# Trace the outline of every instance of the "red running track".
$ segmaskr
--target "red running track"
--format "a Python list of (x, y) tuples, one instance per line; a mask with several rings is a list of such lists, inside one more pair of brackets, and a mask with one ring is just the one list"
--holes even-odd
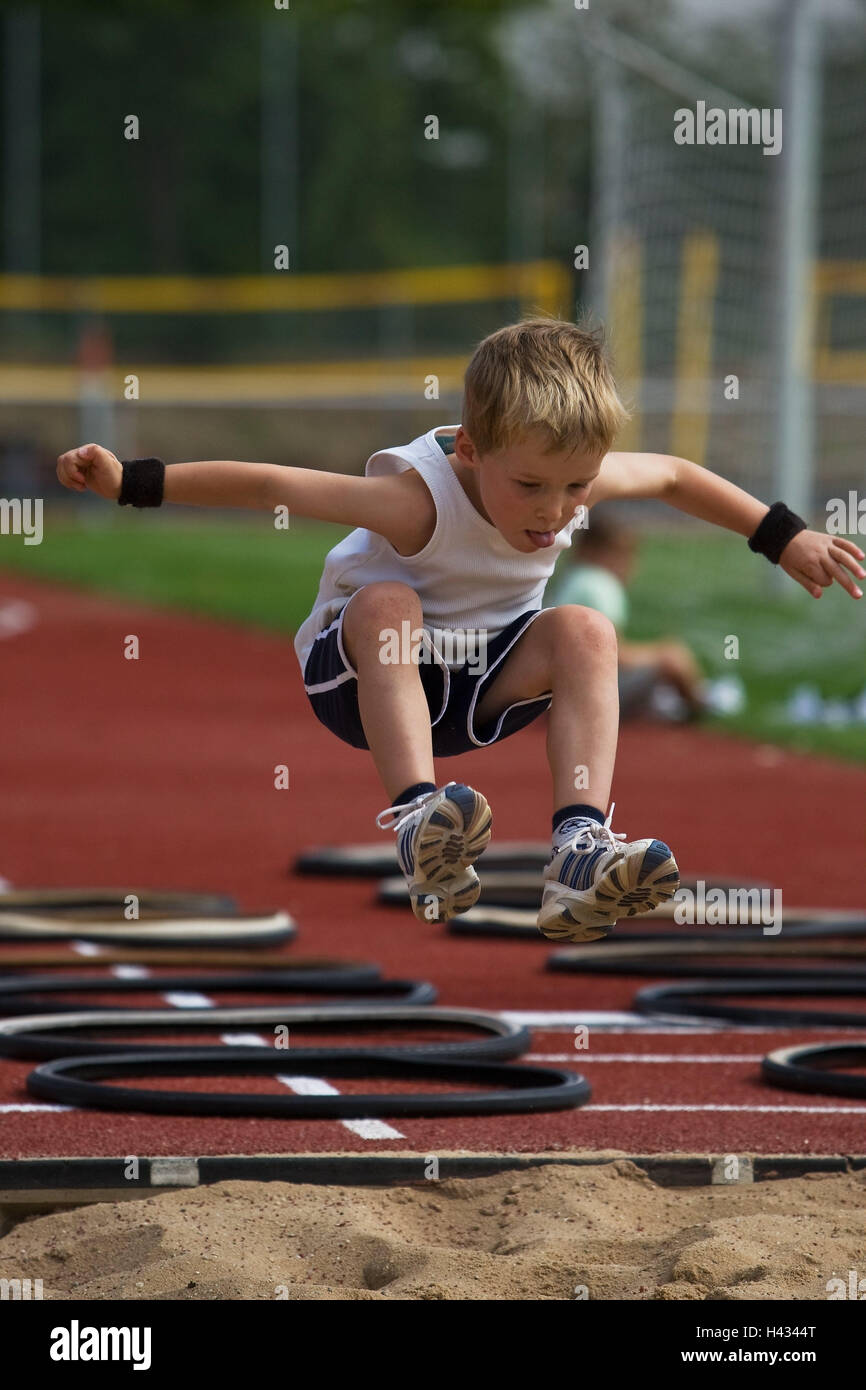
[[(758, 1058), (771, 1048), (803, 1038), (831, 1039), (839, 1032), (651, 1031), (603, 1028), (595, 1015), (625, 1010), (645, 978), (603, 979), (545, 973), (548, 943), (456, 939), (398, 909), (377, 906), (372, 880), (323, 880), (287, 875), (286, 866), (306, 846), (382, 840), (373, 820), (386, 803), (368, 755), (339, 744), (310, 713), (290, 640), (217, 622), (146, 608), (6, 574), (0, 597), (31, 603), (35, 625), (0, 639), (7, 696), (0, 813), (0, 873), (14, 886), (143, 886), (231, 892), (245, 911), (287, 908), (300, 924), (299, 938), (286, 952), (376, 960), (388, 975), (431, 979), (443, 1004), (567, 1016), (562, 1027), (540, 1018), (530, 1055), (576, 1066), (593, 1084), (593, 1101), (581, 1110), (529, 1116), (396, 1121), (386, 1124), (167, 1117), (27, 1107), (35, 1104), (23, 1088), (30, 1064), (0, 1061), (0, 1157), (351, 1152), (543, 1152), (547, 1151), (863, 1153), (866, 1104), (780, 1091), (758, 1080)], [(655, 835), (673, 845), (685, 877), (717, 875), (782, 888), (785, 904), (863, 909), (865, 770), (698, 730), (629, 725), (622, 732), (615, 782), (616, 827), (634, 838)], [(549, 834), (550, 796), (541, 722), (494, 748), (439, 762), (440, 775), (480, 786), (493, 806), (495, 837), (538, 840)], [(589, 1050), (574, 1052), (573, 1016), (590, 1020)], [(124, 638), (139, 636), (140, 660), (123, 659)], [(290, 789), (274, 789), (274, 767), (289, 767)], [(245, 1087), (280, 1090), (279, 1080), (260, 1079)], [(370, 1084), (339, 1081), (344, 1092)]]

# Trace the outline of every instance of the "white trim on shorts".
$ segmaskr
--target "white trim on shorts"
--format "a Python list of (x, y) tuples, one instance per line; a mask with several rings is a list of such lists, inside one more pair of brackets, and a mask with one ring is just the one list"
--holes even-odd
[(530, 615), (527, 621), (514, 636), (506, 648), (502, 651), (488, 671), (481, 676), (475, 686), (467, 715), (467, 734), (471, 741), (478, 747), (488, 746), (496, 741), (499, 736), (504, 720), (511, 710), (527, 704), (536, 703), (542, 700), (549, 700), (552, 696), (552, 692), (514, 702), (508, 706), (500, 715), (493, 736), (486, 740), (477, 739), (473, 727), (475, 707), (484, 684), (494, 672), (499, 664), (535, 619), (547, 610), (541, 609)]
[[(309, 695), (321, 693), (334, 689), (347, 680), (357, 676), (347, 659), (338, 634), (338, 644), (341, 656), (348, 669), (332, 680), (311, 685), (304, 684), (305, 692)], [(329, 626), (316, 634), (313, 645), (317, 642), (327, 637), (331, 631), (341, 623), (343, 613), (347, 605), (344, 605), (339, 614), (334, 618)], [(312, 646), (305, 663), (306, 665), (312, 652)]]
[[(351, 595), (328, 627), (316, 635), (313, 642), (325, 639), (336, 626), (338, 651), (345, 670), (332, 680), (310, 686), (304, 685), (305, 692), (309, 695), (321, 693), (335, 689), (347, 680), (357, 679), (357, 672), (350, 662), (343, 643), (342, 633), (344, 616), (348, 606), (355, 594), (361, 592), (360, 588)], [(443, 696), (440, 710), (435, 719), (431, 720), (431, 728), (439, 722), (446, 711), (450, 690), (450, 670), (433, 643), (428, 632), (424, 628), (423, 639), (430, 649), (436, 663), (443, 671)]]

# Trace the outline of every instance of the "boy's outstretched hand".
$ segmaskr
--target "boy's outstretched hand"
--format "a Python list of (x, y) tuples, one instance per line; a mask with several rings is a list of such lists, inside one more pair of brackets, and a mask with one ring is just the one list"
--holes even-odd
[(780, 567), (807, 590), (815, 598), (820, 598), (822, 590), (836, 581), (856, 600), (864, 596), (850, 575), (856, 574), (861, 579), (866, 577), (866, 572), (856, 559), (864, 560), (864, 552), (847, 538), (806, 529), (801, 531), (790, 540), (783, 550), (779, 560)]
[(63, 485), (72, 490), (82, 491), (89, 490), (108, 500), (117, 500), (120, 494), (123, 470), (120, 462), (112, 452), (94, 443), (90, 443), (62, 454), (57, 460), (57, 477)]

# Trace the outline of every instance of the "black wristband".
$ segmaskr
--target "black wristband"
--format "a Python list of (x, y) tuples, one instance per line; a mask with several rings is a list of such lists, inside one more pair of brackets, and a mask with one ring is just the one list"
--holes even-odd
[(782, 502), (777, 500), (770, 508), (748, 541), (749, 548), (754, 552), (764, 554), (773, 564), (778, 564), (783, 550), (791, 539), (801, 531), (807, 528), (807, 523)]
[(118, 505), (132, 505), (136, 507), (153, 507), (162, 505), (164, 487), (165, 463), (158, 457), (121, 461), (122, 469), (122, 482), (118, 501)]

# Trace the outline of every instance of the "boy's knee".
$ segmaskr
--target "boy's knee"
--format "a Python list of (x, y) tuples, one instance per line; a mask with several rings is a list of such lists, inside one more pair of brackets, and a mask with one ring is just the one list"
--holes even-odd
[(347, 607), (343, 625), (343, 642), (349, 661), (357, 668), (367, 660), (371, 652), (380, 655), (383, 639), (395, 630), (399, 632), (401, 623), (407, 619), (415, 626), (421, 626), (422, 612), (420, 600), (416, 592), (408, 586), (398, 581), (379, 581), (367, 585), (353, 595)]
[(357, 618), (360, 613), (371, 619), (415, 617), (421, 615), (421, 604), (417, 593), (407, 585), (399, 581), (380, 581), (366, 585), (353, 596), (348, 612)]
[(570, 644), (577, 642), (585, 648), (591, 646), (599, 650), (617, 650), (617, 631), (611, 620), (597, 610), (579, 605), (571, 604), (561, 606), (554, 610), (558, 617), (560, 637)]

